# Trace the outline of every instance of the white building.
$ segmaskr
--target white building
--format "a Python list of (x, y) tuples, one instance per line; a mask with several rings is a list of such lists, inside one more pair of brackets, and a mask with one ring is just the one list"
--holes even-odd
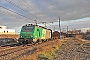
[(85, 33), (88, 31), (86, 30), (90, 30), (90, 28), (82, 28), (81, 31)]
[(6, 26), (0, 26), (0, 34), (15, 34), (15, 30), (13, 29), (7, 29)]

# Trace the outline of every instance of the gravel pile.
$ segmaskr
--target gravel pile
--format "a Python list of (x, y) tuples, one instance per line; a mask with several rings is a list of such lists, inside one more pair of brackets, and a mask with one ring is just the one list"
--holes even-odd
[(68, 40), (67, 42), (62, 45), (58, 51), (56, 51), (56, 55), (55, 55), (53, 60), (90, 60), (90, 43), (86, 43), (78, 40)]

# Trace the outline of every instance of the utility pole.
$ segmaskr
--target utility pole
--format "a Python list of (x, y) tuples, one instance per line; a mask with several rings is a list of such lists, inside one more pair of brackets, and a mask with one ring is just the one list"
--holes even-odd
[(68, 25), (67, 27), (67, 35), (68, 33)]
[(45, 24), (45, 28), (46, 27), (46, 23), (48, 22), (43, 22), (41, 23)]
[(35, 18), (34, 22), (35, 20), (35, 22), (37, 26), (37, 22)]
[(68, 32), (68, 25), (67, 28), (67, 37), (69, 37)]
[(60, 40), (61, 38), (61, 26), (60, 15), (59, 18), (59, 23), (60, 35)]
[(67, 32), (65, 29), (67, 28), (63, 28), (63, 32)]
[(54, 30), (55, 32), (55, 28), (54, 26)]
[(48, 22), (43, 22), (45, 23), (45, 27), (46, 27), (46, 23)]

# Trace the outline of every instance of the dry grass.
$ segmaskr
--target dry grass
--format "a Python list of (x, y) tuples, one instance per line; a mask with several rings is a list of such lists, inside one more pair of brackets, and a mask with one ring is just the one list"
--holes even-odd
[(55, 51), (59, 49), (59, 46), (63, 45), (61, 44), (65, 42), (63, 41), (58, 40), (54, 42), (49, 44), (50, 45), (43, 46), (45, 47), (39, 47), (41, 48), (34, 53), (35, 54), (29, 55), (25, 55), (17, 59), (18, 60), (40, 60), (45, 59), (52, 60), (54, 55), (55, 55)]

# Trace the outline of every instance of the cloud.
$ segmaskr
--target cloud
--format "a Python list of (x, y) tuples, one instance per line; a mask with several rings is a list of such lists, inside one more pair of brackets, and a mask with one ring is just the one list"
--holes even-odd
[[(74, 20), (86, 17), (90, 16), (90, 12), (89, 14), (90, 10), (89, 5), (90, 5), (90, 1), (84, 0), (67, 0), (69, 1), (64, 0), (60, 0), (56, 1), (58, 0), (53, 1), (55, 0), (51, 1), (51, 0), (49, 2), (46, 0), (47, 3), (50, 7), (50, 5), (55, 7), (51, 9), (47, 9), (51, 11), (48, 12), (52, 11), (50, 12), (54, 14), (54, 15), (61, 16), (62, 20)], [(63, 11), (64, 12), (59, 12), (59, 11)], [(54, 12), (55, 10), (55, 14)], [(83, 14), (84, 16), (82, 16)], [(47, 5), (47, 7), (48, 7), (48, 6)], [(56, 11), (57, 11), (57, 12), (56, 13)], [(85, 14), (86, 14), (87, 15), (85, 15)]]
[[(35, 0), (30, 0), (22, 1), (24, 0), (21, 0), (17, 1), (12, 1), (15, 3), (20, 7), (26, 10), (32, 15), (33, 15), (34, 18), (33, 19), (37, 16), (37, 17), (42, 19), (44, 22), (44, 18), (45, 19), (49, 21), (52, 21), (53, 17), (60, 16), (61, 16), (62, 20), (65, 20), (63, 21), (68, 20), (74, 20), (86, 17), (89, 17), (90, 15), (90, 13), (87, 13), (90, 11), (89, 4), (90, 6), (90, 1), (88, 0), (74, 0), (76, 1), (72, 0), (67, 0), (69, 1), (63, 0), (48, 0), (50, 1), (46, 0), (38, 0), (38, 2)], [(22, 3), (19, 3), (20, 2)], [(32, 19), (32, 16), (31, 17)]]
[[(90, 6), (90, 1), (88, 0), (67, 0), (69, 1), (63, 0), (48, 0), (50, 1), (46, 0), (38, 0), (38, 3), (37, 0), (24, 0), (26, 1), (22, 0), (18, 0), (20, 1), (14, 0), (16, 1), (9, 0), (13, 2), (20, 7), (26, 10), (32, 15), (33, 13), (35, 19), (35, 16), (39, 16), (37, 17), (43, 19), (45, 18), (47, 20), (46, 18), (50, 19), (50, 21), (52, 21), (52, 17), (61, 16), (62, 20), (74, 20), (86, 17), (89, 17), (90, 15), (89, 10), (90, 12), (89, 4)], [(44, 16), (42, 18), (40, 15), (40, 14)], [(19, 3), (20, 2), (22, 3)]]
[[(29, 23), (34, 23), (35, 18), (36, 19), (38, 23), (43, 22), (55, 22), (53, 21), (58, 20), (58, 16), (60, 16), (62, 22), (66, 22), (67, 23), (63, 23), (62, 26), (63, 27), (64, 27), (68, 25), (70, 29), (75, 28), (81, 28), (86, 27), (88, 28), (90, 24), (89, 25), (90, 20), (87, 20), (85, 19), (85, 20), (82, 18), (86, 18), (88, 17), (90, 19), (90, 7), (89, 9), (90, 4), (90, 0), (66, 0), (68, 1), (64, 0), (37, 0), (39, 1), (35, 0), (9, 0), (7, 1), (11, 1), (17, 5), (18, 7), (15, 6), (9, 3), (4, 0), (0, 0), (0, 6), (2, 6), (14, 11), (15, 12), (16, 12), (24, 16), (26, 16), (24, 17), (23, 17), (21, 16), (11, 12), (3, 9), (1, 7), (0, 10), (1, 11), (5, 12), (3, 13), (4, 14), (0, 13), (1, 16), (0, 17), (2, 20), (0, 20), (0, 21), (4, 22), (4, 24), (11, 27), (15, 27), (20, 26), (22, 25), (31, 22)], [(50, 24), (56, 27), (59, 24), (54, 24), (56, 23), (52, 24)], [(48, 28), (52, 28), (53, 30), (53, 27), (48, 25)], [(80, 21), (80, 19), (82, 19), (85, 21)], [(26, 17), (27, 17), (28, 18), (24, 18)], [(26, 19), (29, 18), (31, 19)], [(12, 23), (13, 22), (15, 23)]]

